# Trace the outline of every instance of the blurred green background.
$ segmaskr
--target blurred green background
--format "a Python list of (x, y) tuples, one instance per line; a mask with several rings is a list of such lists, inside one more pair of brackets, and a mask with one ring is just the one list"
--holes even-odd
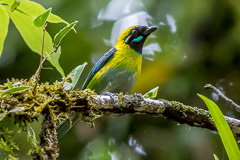
[[(46, 8), (53, 7), (52, 12), (69, 22), (79, 21), (76, 27), (77, 35), (72, 31), (61, 41), (62, 51), (60, 63), (66, 74), (78, 65), (88, 61), (88, 64), (82, 75), (77, 87), (80, 88), (90, 69), (101, 56), (111, 48), (122, 30), (134, 24), (145, 24), (159, 26), (158, 30), (146, 41), (143, 53), (143, 63), (141, 79), (137, 83), (133, 92), (144, 93), (155, 87), (160, 85), (158, 98), (180, 101), (187, 105), (196, 106), (207, 109), (196, 93), (200, 93), (216, 101), (225, 115), (232, 117), (239, 118), (239, 114), (215, 95), (203, 89), (204, 84), (210, 83), (216, 86), (225, 94), (239, 104), (240, 82), (240, 1), (198, 0), (194, 1), (162, 0), (117, 0), (75, 1), (71, 0), (45, 1), (37, 0)], [(173, 121), (147, 115), (126, 115), (119, 117), (109, 117), (105, 116), (96, 120), (94, 129), (90, 124), (80, 123), (71, 130), (60, 142), (60, 155), (59, 160), (87, 160), (127, 160), (184, 160), (188, 159), (197, 160), (212, 160), (214, 152), (221, 160), (228, 159), (219, 136), (216, 132), (198, 128), (192, 128), (186, 125), (180, 125)], [(13, 24), (10, 22), (9, 31), (0, 62), (0, 83), (5, 83), (7, 78), (30, 78), (35, 72), (39, 64), (40, 56), (33, 52), (28, 48)], [(55, 69), (51, 70), (42, 70), (41, 75), (41, 82), (61, 80), (60, 74)], [(24, 148), (18, 152), (20, 159), (31, 159), (26, 154), (28, 143), (22, 140), (24, 135), (19, 138), (19, 146)], [(47, 30), (53, 37), (65, 24), (49, 24)], [(44, 66), (52, 67), (47, 61)], [(39, 129), (36, 124), (34, 128)]]

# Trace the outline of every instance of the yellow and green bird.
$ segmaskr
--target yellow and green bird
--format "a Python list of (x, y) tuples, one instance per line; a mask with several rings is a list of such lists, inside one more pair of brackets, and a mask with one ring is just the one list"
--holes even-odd
[(101, 94), (105, 92), (119, 93), (120, 92), (127, 93), (131, 92), (137, 79), (139, 78), (141, 72), (142, 60), (142, 51), (143, 45), (147, 37), (158, 28), (153, 26), (152, 27), (142, 26), (137, 25), (128, 28), (122, 32), (117, 41), (115, 46), (111, 49), (103, 56), (102, 56), (94, 66), (88, 76), (82, 88), (83, 89), (89, 88), (90, 89), (94, 89), (96, 93)]
[[(117, 93), (123, 92), (124, 93), (130, 93), (134, 86), (136, 81), (139, 77), (141, 72), (142, 60), (142, 49), (145, 41), (149, 35), (157, 29), (157, 27), (153, 26), (150, 27), (137, 25), (128, 28), (123, 31), (119, 37), (114, 48), (110, 49), (106, 54), (102, 56), (94, 66), (88, 76), (82, 88), (83, 89), (89, 88), (94, 90), (98, 94), (102, 94), (106, 92)], [(75, 113), (70, 117), (72, 122), (63, 122), (58, 130), (58, 137), (59, 139), (65, 135), (68, 131), (70, 129), (80, 120), (79, 117), (80, 114)]]

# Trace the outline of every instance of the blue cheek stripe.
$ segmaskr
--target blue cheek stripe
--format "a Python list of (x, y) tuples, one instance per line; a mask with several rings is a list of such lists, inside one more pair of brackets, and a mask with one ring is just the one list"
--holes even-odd
[(143, 36), (139, 36), (139, 37), (133, 39), (133, 42), (138, 42), (142, 40), (143, 38)]

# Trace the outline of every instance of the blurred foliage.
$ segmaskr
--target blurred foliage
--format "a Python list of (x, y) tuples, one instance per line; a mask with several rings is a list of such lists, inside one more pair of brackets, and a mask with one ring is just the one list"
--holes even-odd
[[(204, 94), (216, 101), (224, 114), (232, 117), (239, 118), (238, 114), (215, 95), (203, 90), (204, 84), (210, 83), (216, 86), (227, 96), (240, 103), (239, 95), (240, 61), (240, 1), (232, 1), (201, 0), (193, 1), (161, 0), (126, 0), (120, 1), (116, 0), (80, 1), (47, 1), (35, 0), (46, 8), (52, 7), (52, 12), (58, 15), (69, 22), (77, 20), (80, 22), (75, 26), (77, 33), (71, 32), (62, 40), (60, 63), (65, 73), (69, 73), (77, 66), (86, 62), (90, 63), (83, 72), (82, 77), (86, 77), (91, 68), (100, 57), (111, 48), (115, 39), (122, 30), (133, 23), (156, 25), (160, 28), (154, 35), (147, 40), (144, 51), (144, 57), (141, 77), (136, 85), (134, 92), (145, 93), (154, 87), (159, 86), (158, 98), (180, 101), (186, 104), (206, 108), (201, 100), (197, 97), (196, 93)], [(119, 117), (104, 117), (97, 120), (94, 128), (87, 124), (79, 123), (60, 143), (60, 159), (94, 159), (96, 155), (103, 158), (122, 159), (129, 157), (133, 159), (166, 159), (170, 160), (191, 159), (195, 160), (212, 159), (214, 153), (222, 160), (228, 158), (218, 134), (208, 131), (183, 125), (179, 126), (175, 122), (145, 115), (128, 115)], [(25, 44), (11, 21), (0, 61), (0, 83), (6, 82), (6, 78), (30, 78), (35, 72), (38, 66), (40, 57), (32, 52)], [(61, 80), (60, 74), (55, 70), (42, 70), (41, 75), (41, 82)], [(52, 38), (64, 25), (62, 24), (54, 25), (49, 23), (47, 29)], [(27, 159), (25, 152), (19, 151), (20, 159)], [(82, 78), (75, 88), (80, 88), (85, 78)], [(52, 67), (48, 62), (44, 67)], [(26, 142), (21, 142), (21, 145), (26, 145)]]

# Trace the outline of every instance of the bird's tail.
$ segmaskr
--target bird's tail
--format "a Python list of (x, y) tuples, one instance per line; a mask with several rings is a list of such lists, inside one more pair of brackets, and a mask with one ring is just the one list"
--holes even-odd
[(65, 120), (66, 121), (61, 122), (60, 126), (57, 129), (57, 131), (58, 141), (62, 139), (62, 137), (64, 137), (67, 132), (73, 127), (81, 120), (82, 115), (83, 114), (74, 112), (69, 115), (69, 119)]

